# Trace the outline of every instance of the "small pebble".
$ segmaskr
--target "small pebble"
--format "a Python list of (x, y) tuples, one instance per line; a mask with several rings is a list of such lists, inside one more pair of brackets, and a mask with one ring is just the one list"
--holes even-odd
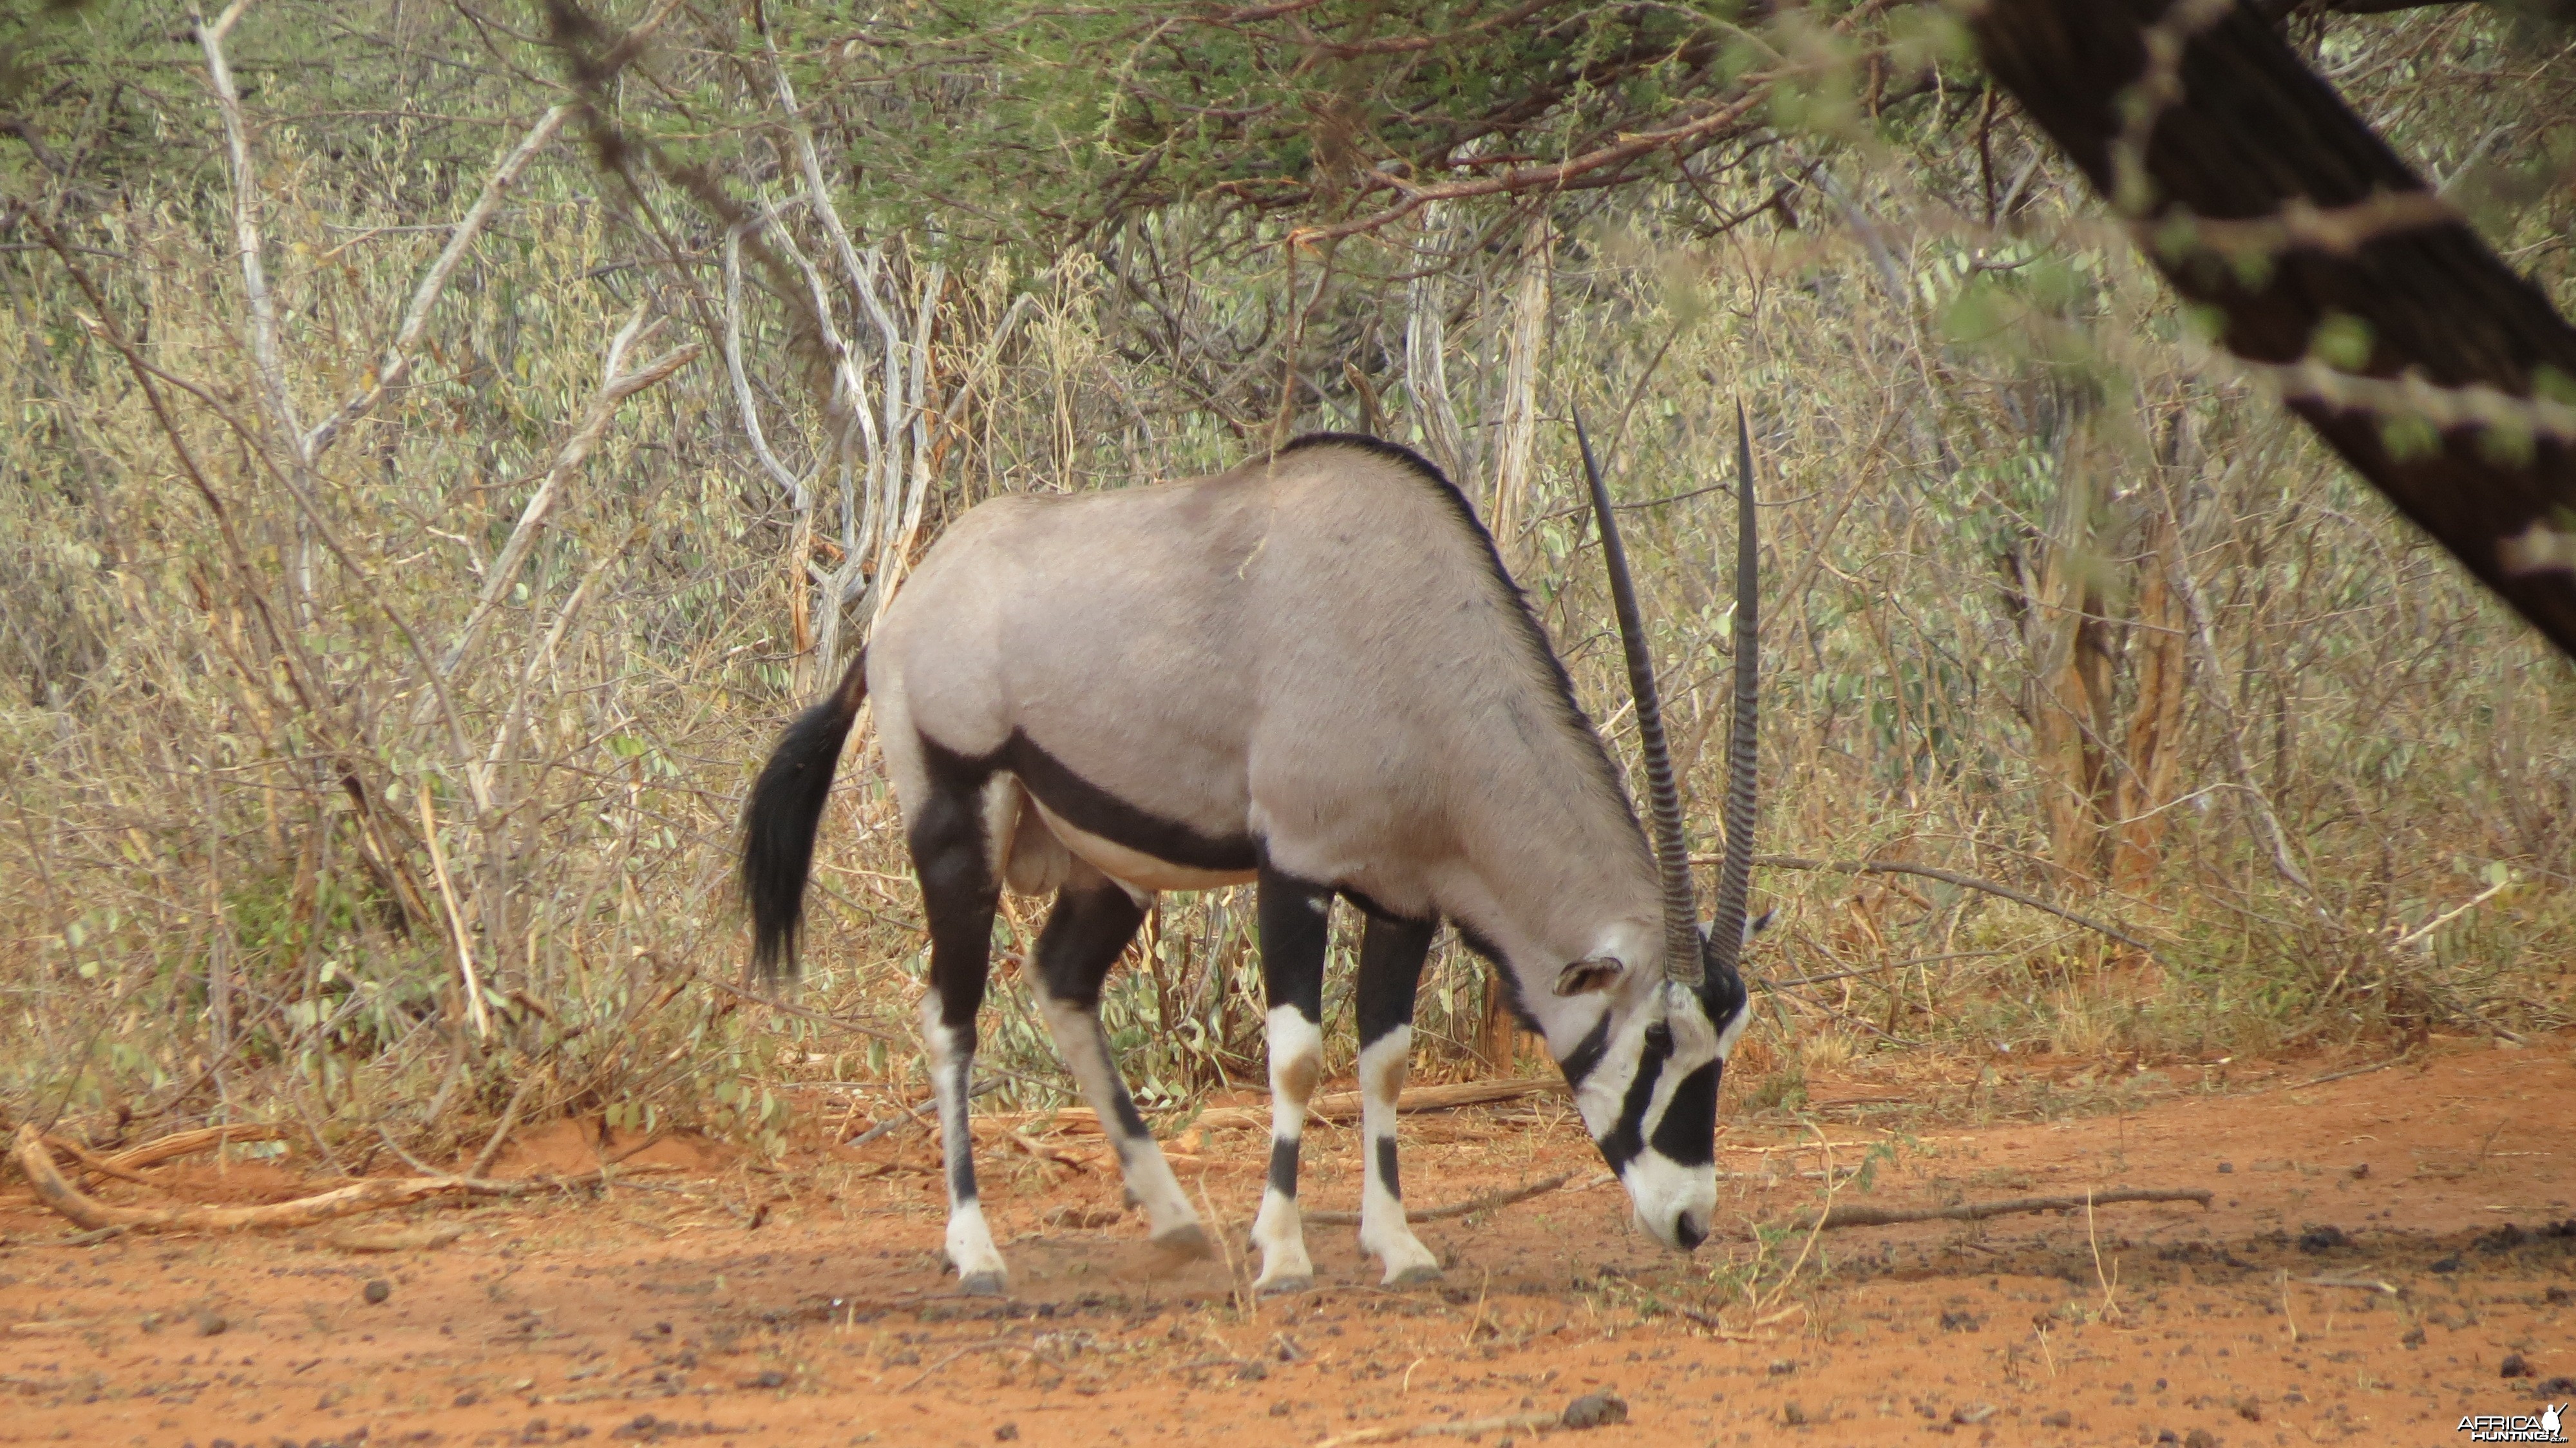
[(2207, 1430), (2202, 1428), (2193, 1428), (2184, 1438), (2184, 1448), (2217, 1448), (2217, 1438)]
[(368, 1281), (362, 1289), (362, 1297), (368, 1304), (379, 1305), (387, 1301), (391, 1295), (392, 1287), (388, 1280), (379, 1278)]
[(1015, 1423), (1007, 1422), (996, 1427), (994, 1431), (995, 1440), (1004, 1442), (1016, 1440), (1019, 1436), (1019, 1431)]
[(2234, 1168), (2232, 1162), (2224, 1161), (2217, 1164), (2217, 1173), (2222, 1175), (2233, 1174)]
[(224, 1317), (216, 1313), (210, 1311), (200, 1313), (195, 1320), (196, 1330), (201, 1337), (209, 1337), (220, 1335), (227, 1331), (230, 1325)]
[(1626, 1422), (1628, 1418), (1628, 1403), (1614, 1393), (1601, 1392), (1582, 1395), (1574, 1399), (1563, 1412), (1561, 1421), (1566, 1428), (1585, 1429)]

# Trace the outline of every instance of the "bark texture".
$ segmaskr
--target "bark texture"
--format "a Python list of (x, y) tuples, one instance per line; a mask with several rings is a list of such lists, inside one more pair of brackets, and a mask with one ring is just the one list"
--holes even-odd
[[(2576, 456), (2565, 387), (2576, 382), (2576, 333), (2538, 290), (2435, 202), (2420, 180), (2250, 6), (2170, 0), (1992, 0), (1969, 22), (1989, 72), (2123, 213), (2158, 266), (2185, 297), (2220, 314), (2224, 346), (2252, 363), (2274, 365), (2287, 402), (2358, 472), (2562, 649), (2576, 657)], [(2555, 373), (2559, 403), (2522, 410), (2501, 424), (2462, 416), (2534, 394), (2545, 373)], [(2355, 341), (2329, 350), (2336, 369), (2305, 366), (2324, 323)], [(2179, 57), (2151, 68), (2151, 41), (2179, 40)], [(2152, 109), (2149, 127), (2124, 129), (2124, 106)], [(2391, 383), (2423, 382), (2403, 396)]]

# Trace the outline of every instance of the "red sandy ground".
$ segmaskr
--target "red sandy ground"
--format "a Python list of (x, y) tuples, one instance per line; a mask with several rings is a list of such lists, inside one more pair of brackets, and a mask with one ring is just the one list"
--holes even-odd
[[(1580, 1393), (1615, 1391), (1631, 1415), (1583, 1444), (2001, 1443), (2454, 1444), (2463, 1414), (2536, 1413), (2549, 1380), (2576, 1374), (2576, 1229), (2547, 1230), (2576, 1215), (2576, 1036), (2515, 1050), (2444, 1041), (2391, 1068), (2302, 1088), (2333, 1063), (2234, 1071), (2230, 1089), (2176, 1092), (2111, 1115), (1893, 1133), (1830, 1111), (1819, 1125), (1731, 1116), (1721, 1157), (1725, 1236), (1690, 1260), (1659, 1253), (1626, 1226), (1623, 1199), (1557, 1105), (1407, 1119), (1406, 1184), (1420, 1206), (1572, 1170), (1572, 1188), (1421, 1232), (1451, 1264), (1444, 1285), (1383, 1292), (1342, 1226), (1309, 1228), (1322, 1288), (1294, 1299), (1244, 1303), (1241, 1261), (1161, 1271), (1103, 1172), (988, 1151), (987, 1202), (1016, 1278), (1009, 1302), (963, 1299), (934, 1270), (942, 1207), (920, 1134), (768, 1173), (698, 1142), (657, 1143), (614, 1186), (273, 1237), (125, 1236), (81, 1248), (14, 1183), (0, 1197), (0, 1442), (138, 1445), (690, 1443), (694, 1445), (1349, 1444), (1468, 1420), (1560, 1410)], [(1747, 1299), (1751, 1223), (1781, 1220), (1819, 1195), (1823, 1140), (1839, 1173), (1883, 1142), (1873, 1181), (1837, 1199), (1905, 1206), (2124, 1185), (2210, 1187), (2215, 1202), (1827, 1232), (1784, 1289), (1780, 1271), (1806, 1239), (1780, 1241)], [(1230, 1131), (1185, 1146), (1178, 1163), (1239, 1245), (1264, 1162), (1258, 1138)], [(312, 1183), (240, 1162), (163, 1170), (189, 1200), (273, 1200)], [(1350, 1206), (1359, 1162), (1348, 1132), (1321, 1127), (1307, 1148), (1309, 1207)], [(598, 1158), (568, 1123), (523, 1145), (515, 1170), (589, 1168)], [(1526, 1426), (1430, 1440), (1529, 1443)]]

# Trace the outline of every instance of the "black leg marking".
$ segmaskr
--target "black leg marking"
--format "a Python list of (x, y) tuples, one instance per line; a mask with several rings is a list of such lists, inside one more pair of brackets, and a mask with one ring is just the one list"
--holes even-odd
[(1360, 1046), (1363, 1050), (1398, 1027), (1411, 1025), (1420, 978), (1437, 929), (1436, 921), (1412, 921), (1377, 914), (1366, 923), (1356, 983), (1356, 1012)]
[(910, 820), (907, 840), (922, 889), (931, 942), (930, 978), (937, 997), (935, 1022), (926, 1008), (923, 1028), (932, 1038), (932, 1065), (943, 1077), (939, 1094), (943, 1155), (950, 1198), (947, 1252), (968, 1293), (1001, 1293), (1004, 1271), (978, 1204), (969, 1116), (977, 1015), (987, 984), (992, 921), (998, 905), (998, 887), (989, 870), (981, 802), (991, 771), (923, 741), (931, 788)]
[(1398, 1164), (1397, 1143), (1393, 1136), (1383, 1136), (1375, 1140), (1375, 1153), (1381, 1179), (1389, 1195), (1401, 1201), (1401, 1194)]
[(1268, 1173), (1268, 1186), (1283, 1196), (1293, 1200), (1297, 1195), (1300, 1157), (1302, 1138), (1273, 1138)]
[[(1105, 979), (1141, 926), (1146, 908), (1114, 883), (1093, 888), (1061, 890), (1036, 943), (1036, 963), (1041, 986), (1050, 999), (1076, 1007), (1087, 1015), (1101, 1061), (1109, 1063), (1111, 1108), (1121, 1136), (1129, 1140), (1145, 1137), (1149, 1130), (1116, 1069), (1111, 1044), (1096, 1015)], [(1123, 1160), (1127, 1143), (1112, 1139)]]
[(1270, 1006), (1293, 1005), (1308, 1022), (1319, 1023), (1332, 891), (1262, 868), (1257, 881), (1257, 911), (1266, 994)]

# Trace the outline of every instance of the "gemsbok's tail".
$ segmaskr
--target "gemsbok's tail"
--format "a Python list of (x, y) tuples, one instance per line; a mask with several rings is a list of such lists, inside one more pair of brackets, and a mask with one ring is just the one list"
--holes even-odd
[(830, 695), (803, 712), (788, 726), (750, 790), (744, 815), (741, 885), (754, 924), (753, 965), (764, 980), (795, 975), (806, 888), (816, 833), (843, 748), (866, 694), (866, 654), (863, 647)]

